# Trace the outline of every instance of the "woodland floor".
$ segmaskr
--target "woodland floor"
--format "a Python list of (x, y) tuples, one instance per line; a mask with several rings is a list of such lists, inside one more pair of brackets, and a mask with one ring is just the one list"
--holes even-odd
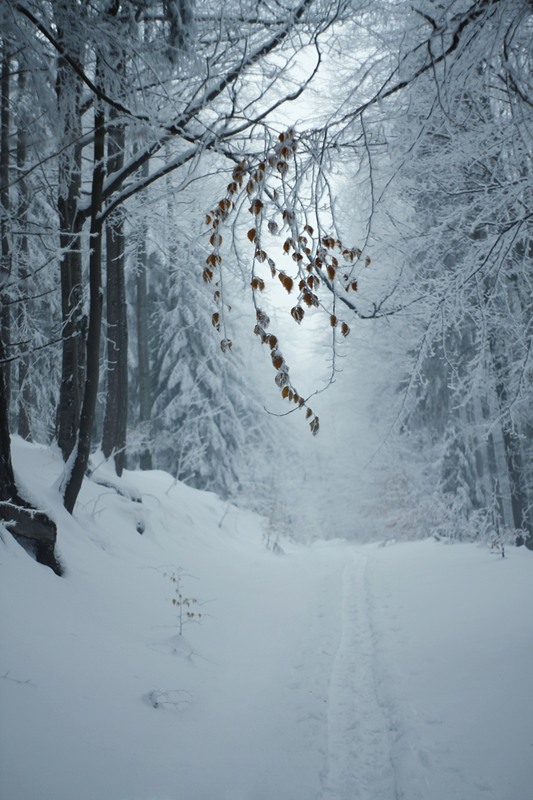
[[(265, 548), (263, 521), (255, 515), (224, 504), (215, 497), (175, 484), (165, 473), (128, 473), (120, 488), (142, 503), (87, 481), (74, 520), (61, 510), (51, 481), (61, 468), (54, 452), (15, 441), (15, 467), (28, 492), (58, 523), (58, 551), (66, 571), (62, 579), (33, 561), (6, 532), (0, 543), (0, 636), (0, 795), (13, 800), (265, 800), (532, 800), (533, 777), (533, 699), (529, 682), (533, 654), (531, 552), (513, 548), (504, 560), (482, 545), (446, 545), (432, 541), (361, 546), (337, 540), (303, 544), (282, 541), (283, 555)], [(171, 575), (179, 576), (181, 593), (196, 615), (180, 634)]]

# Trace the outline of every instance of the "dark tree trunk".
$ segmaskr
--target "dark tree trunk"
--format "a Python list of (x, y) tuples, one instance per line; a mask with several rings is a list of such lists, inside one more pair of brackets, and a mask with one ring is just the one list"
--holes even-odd
[[(86, 363), (86, 375), (79, 427), (76, 445), (71, 457), (71, 464), (67, 464), (66, 482), (64, 489), (64, 506), (72, 514), (87, 468), (91, 445), (91, 436), (94, 422), (98, 389), (103, 296), (102, 283), (102, 225), (101, 218), (103, 185), (105, 174), (104, 160), (105, 152), (105, 115), (101, 102), (95, 100), (94, 162), (91, 200), (90, 251), (89, 270), (89, 320), (87, 338)], [(97, 74), (99, 78), (100, 69), (97, 65)]]
[(504, 418), (502, 422), (502, 433), (505, 452), (505, 458), (511, 489), (511, 503), (514, 526), (527, 531), (527, 545), (533, 550), (533, 528), (528, 507), (527, 494), (523, 481), (525, 476), (519, 437), (511, 427), (511, 421), (505, 418), (505, 411), (508, 407), (509, 403), (505, 381), (505, 362), (503, 356), (499, 354), (497, 345), (493, 336), (489, 336), (489, 342), (495, 378), (496, 393), (500, 409)]
[[(147, 247), (148, 227), (144, 220), (139, 227), (137, 235), (136, 270), (136, 311), (137, 333), (138, 374), (139, 390), (139, 419), (142, 435), (144, 440), (140, 455), (140, 469), (152, 469), (152, 458), (149, 445), (145, 438), (148, 436), (151, 417), (152, 398), (151, 393), (151, 386), (148, 311), (147, 256)], [(148, 176), (148, 161), (142, 167), (143, 176)]]
[[(26, 133), (27, 115), (24, 108), (26, 81), (26, 71), (20, 67), (18, 79), (18, 91), (19, 105), (22, 109), (19, 113), (19, 119), (17, 131), (17, 170), (19, 177), (19, 192), (17, 206), (17, 221), (20, 232), (17, 249), (17, 273), (22, 286), (26, 285), (25, 280), (28, 276), (28, 262), (29, 254), (27, 230), (29, 203), (29, 195), (27, 183), (24, 177), (26, 165)], [(31, 436), (30, 414), (31, 400), (29, 373), (29, 358), (25, 355), (20, 355), (18, 361), (18, 410), (17, 427), (19, 435), (23, 438), (29, 440)], [(18, 338), (22, 341), (27, 337), (28, 325), (26, 305), (22, 296), (17, 309), (17, 324)]]
[(34, 509), (20, 497), (17, 491), (11, 457), (11, 445), (8, 416), (8, 399), (5, 380), (5, 352), (0, 338), (0, 519), (6, 528), (35, 558), (40, 563), (49, 567), (58, 575), (62, 575), (62, 568), (55, 555), (55, 545), (57, 533), (56, 525), (45, 513)]
[[(523, 514), (523, 521), (522, 525), (526, 532), (525, 543), (529, 549), (533, 551), (533, 464), (528, 456), (527, 443), (533, 442), (533, 427), (526, 423), (521, 432), (521, 436), (515, 438), (516, 457), (513, 461), (512, 468), (517, 474), (521, 487)], [(527, 278), (528, 268), (533, 262), (533, 237), (529, 236), (520, 240), (515, 247), (515, 255), (516, 263), (524, 268), (521, 272), (519, 269), (510, 276), (510, 283), (513, 299), (513, 316), (521, 320), (524, 334), (524, 340), (527, 341), (528, 328), (531, 322), (530, 305), (530, 288)]]
[(59, 117), (63, 125), (63, 149), (59, 159), (59, 181), (57, 206), (59, 215), (61, 258), (60, 266), (62, 307), (62, 367), (56, 429), (57, 440), (65, 461), (73, 450), (79, 425), (85, 366), (85, 357), (84, 353), (86, 321), (83, 311), (83, 298), (81, 240), (83, 221), (77, 213), (79, 197), (81, 190), (81, 149), (78, 143), (81, 133), (81, 83), (63, 58), (59, 57), (56, 83)]
[[(74, 221), (69, 231), (63, 229), (60, 234), (60, 245), (63, 253), (61, 261), (62, 330), (62, 361), (60, 391), (57, 415), (57, 441), (65, 460), (70, 456), (75, 443), (79, 424), (85, 362), (84, 354), (86, 321), (83, 310), (82, 265), (80, 242), (82, 224)], [(68, 213), (64, 208), (60, 210), (60, 218), (68, 227)], [(60, 206), (65, 205), (60, 201)]]
[[(3, 347), (3, 353), (8, 354), (11, 340), (11, 319), (6, 288), (12, 273), (12, 254), (10, 208), (9, 183), (9, 144), (10, 122), (10, 68), (11, 60), (8, 50), (8, 42), (4, 39), (2, 43), (2, 64), (0, 81), (1, 87), (0, 112), (1, 127), (0, 138), (0, 216), (1, 224), (0, 287), (0, 337)], [(3, 372), (3, 389), (5, 393), (6, 405), (6, 413), (9, 414), (10, 382), (10, 363), (4, 355)]]
[[(125, 280), (125, 246), (124, 223), (120, 210), (106, 221), (106, 253), (107, 289), (106, 298), (107, 320), (107, 377), (106, 400), (102, 441), (102, 450), (107, 459), (114, 454), (116, 474), (120, 476), (124, 468), (127, 426), (128, 394), (128, 340)], [(108, 174), (119, 170), (123, 167), (125, 138), (123, 125), (115, 125), (110, 128), (108, 135)]]
[(2, 341), (0, 338), (0, 499), (2, 502), (11, 500), (16, 494), (15, 482), (11, 458), (11, 443), (9, 429), (9, 408), (5, 377), (6, 373), (6, 366), (4, 362), (5, 356), (5, 352)]

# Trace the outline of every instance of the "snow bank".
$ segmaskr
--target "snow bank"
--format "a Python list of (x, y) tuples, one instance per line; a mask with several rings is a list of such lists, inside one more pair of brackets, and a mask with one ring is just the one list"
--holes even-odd
[[(531, 800), (533, 780), (533, 700), (528, 685), (533, 654), (531, 552), (512, 550), (505, 561), (471, 545), (448, 547), (428, 541), (381, 548), (333, 541), (304, 546), (285, 542), (283, 556), (265, 549), (263, 519), (180, 484), (163, 472), (127, 473), (119, 482), (105, 465), (97, 466), (95, 480), (85, 481), (74, 518), (63, 512), (55, 487), (60, 479), (61, 461), (53, 451), (14, 440), (14, 464), (20, 482), (58, 523), (58, 551), (66, 570), (62, 579), (33, 561), (5, 531), (0, 540), (1, 601), (0, 700), (0, 795), (11, 800), (407, 800)], [(194, 614), (179, 636), (179, 606)], [(181, 601), (171, 576), (179, 576)]]
[(533, 692), (530, 684), (533, 659), (533, 554), (524, 548), (508, 548), (505, 560), (485, 547), (468, 544), (448, 545), (427, 541), (384, 548), (372, 548), (369, 564), (369, 600), (376, 633), (376, 673), (379, 696), (390, 716), (391, 746), (398, 773), (398, 785), (410, 788), (402, 796), (413, 800), (487, 800), (531, 800), (533, 796)]

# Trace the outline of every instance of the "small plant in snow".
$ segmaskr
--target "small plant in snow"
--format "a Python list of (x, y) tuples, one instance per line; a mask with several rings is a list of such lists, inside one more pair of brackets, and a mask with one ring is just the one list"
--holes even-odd
[(167, 690), (163, 691), (158, 689), (154, 689), (142, 697), (144, 701), (155, 709), (169, 709), (180, 712), (183, 711), (194, 702), (194, 696), (188, 691), (180, 689)]
[(169, 573), (164, 573), (165, 577), (168, 577), (174, 586), (174, 595), (171, 601), (176, 608), (178, 621), (178, 632), (181, 637), (183, 633), (183, 627), (188, 623), (200, 621), (203, 615), (199, 608), (200, 604), (197, 598), (189, 597), (183, 592), (183, 578), (188, 576), (184, 574), (182, 570), (176, 570)]
[(280, 539), (282, 532), (282, 527), (286, 521), (286, 517), (284, 513), (284, 509), (277, 501), (272, 509), (271, 508), (269, 513), (263, 524), (263, 534), (262, 539), (267, 549), (278, 555), (283, 555), (284, 551), (280, 543)]
[(278, 555), (283, 555), (285, 551), (283, 549), (280, 543), (280, 532), (274, 528), (269, 521), (263, 533), (263, 541), (267, 549)]

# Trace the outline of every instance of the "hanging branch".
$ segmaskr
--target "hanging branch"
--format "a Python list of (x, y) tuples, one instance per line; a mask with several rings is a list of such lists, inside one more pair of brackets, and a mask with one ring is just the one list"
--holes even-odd
[[(221, 231), (235, 213), (238, 197), (250, 202), (249, 211), (253, 218), (253, 225), (247, 232), (247, 238), (254, 249), (250, 286), (256, 313), (254, 332), (270, 350), (271, 361), (276, 374), (274, 380), (283, 398), (298, 408), (305, 408), (311, 432), (316, 435), (319, 429), (319, 419), (290, 379), (288, 365), (281, 351), (278, 337), (270, 329), (270, 319), (261, 306), (261, 295), (266, 287), (266, 279), (278, 279), (288, 294), (295, 295), (295, 303), (289, 312), (296, 324), (301, 324), (308, 310), (320, 307), (327, 313), (330, 327), (345, 338), (351, 332), (347, 322), (327, 310), (323, 300), (324, 288), (328, 297), (332, 291), (335, 297), (342, 293), (352, 297), (358, 290), (358, 281), (353, 275), (353, 267), (360, 261), (368, 268), (372, 260), (356, 247), (348, 247), (335, 235), (318, 235), (310, 224), (299, 225), (296, 213), (279, 199), (287, 196), (285, 185), (298, 144), (294, 130), (290, 129), (280, 134), (271, 152), (255, 164), (243, 160), (235, 166), (225, 196), (207, 213), (205, 221), (210, 230), (209, 241), (211, 250), (206, 259), (202, 275), (204, 282), (214, 285), (213, 297), (218, 310), (212, 314), (212, 325), (221, 336), (220, 346), (223, 352), (231, 350), (233, 343), (226, 333), (222, 287), (223, 239)], [(263, 235), (265, 227), (270, 236), (280, 236), (284, 228), (289, 233), (282, 245), (283, 253), (291, 258), (293, 269), (280, 268), (269, 253)]]

